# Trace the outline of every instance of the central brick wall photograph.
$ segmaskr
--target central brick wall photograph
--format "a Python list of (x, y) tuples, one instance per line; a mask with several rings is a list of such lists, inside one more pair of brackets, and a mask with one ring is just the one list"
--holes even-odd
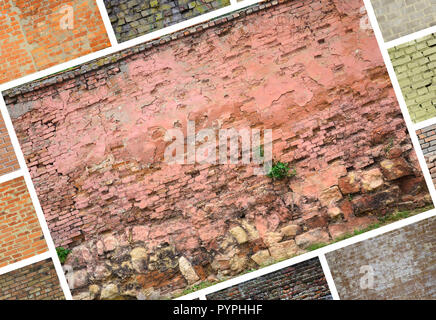
[[(306, 0), (302, 1), (272, 1), (256, 5), (186, 30), (139, 45), (50, 77), (2, 92), (55, 244), (71, 251), (64, 264), (72, 268), (70, 285), (75, 299), (143, 299), (175, 297), (200, 284), (214, 283), (302, 253), (360, 230), (376, 226), (401, 212), (403, 217), (430, 207), (432, 203), (404, 121), (372, 29), (361, 28), (363, 1)], [(168, 129), (179, 129), (187, 135), (188, 120), (195, 122), (195, 129), (272, 129), (274, 162), (288, 163), (296, 175), (279, 181), (256, 173), (252, 164), (171, 164), (164, 161), (164, 151), (172, 143), (164, 138)]]

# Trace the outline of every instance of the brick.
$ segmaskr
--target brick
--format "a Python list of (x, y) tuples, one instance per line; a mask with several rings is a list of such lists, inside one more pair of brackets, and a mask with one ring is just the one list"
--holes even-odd
[(0, 300), (65, 300), (54, 266), (51, 260), (47, 259), (19, 269), (0, 275)]
[(15, 171), (19, 169), (19, 165), (14, 152), (12, 151), (13, 149), (8, 133), (6, 129), (5, 124), (1, 115), (0, 116), (0, 175), (1, 175)]

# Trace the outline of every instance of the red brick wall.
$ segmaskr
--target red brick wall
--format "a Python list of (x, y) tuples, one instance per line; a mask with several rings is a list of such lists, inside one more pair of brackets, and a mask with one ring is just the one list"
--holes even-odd
[[(70, 260), (82, 281), (75, 282), (76, 293), (87, 289), (88, 280), (108, 288), (102, 296), (108, 297), (107, 292), (129, 296), (140, 288), (161, 287), (161, 295), (186, 286), (189, 266), (179, 266), (183, 255), (196, 269), (199, 278), (231, 276), (263, 263), (285, 258), (305, 251), (310, 244), (328, 241), (374, 222), (386, 213), (423, 206), (430, 200), (411, 142), (373, 33), (360, 27), (362, 1), (303, 0), (256, 6), (189, 31), (181, 31), (171, 42), (167, 36), (151, 44), (142, 45), (56, 77), (57, 85), (48, 79), (5, 93), (10, 113), (55, 242), (74, 249)], [(196, 122), (196, 128), (246, 128), (273, 129), (273, 158), (294, 165), (298, 175), (288, 181), (272, 181), (267, 177), (254, 175), (252, 166), (186, 165), (168, 165), (163, 160), (165, 129), (180, 128), (185, 131), (188, 119)], [(140, 252), (139, 264), (132, 260)], [(103, 266), (105, 261), (111, 261), (112, 267)], [(127, 276), (132, 282), (128, 286), (124, 280)], [(133, 252), (137, 246), (145, 249)]]
[[(12, 80), (23, 76), (110, 46), (108, 38), (96, 3), (92, 0), (74, 0), (70, 1), (52, 0), (0, 0), (0, 59), (2, 63), (0, 67), (0, 83)], [(74, 24), (72, 29), (62, 29), (60, 21), (67, 14), (60, 9), (65, 5), (73, 7)]]
[(325, 276), (318, 258), (315, 258), (299, 263), (239, 284), (210, 294), (205, 297), (209, 300), (330, 300), (332, 298)]
[(0, 114), (0, 175), (1, 175), (15, 171), (19, 169), (19, 165), (8, 134), (7, 129), (3, 120), (2, 116)]
[(20, 177), (4, 183), (0, 185), (0, 267), (40, 254), (48, 250), (30, 197), (24, 179)]
[(62, 290), (54, 267), (52, 261), (49, 259), (9, 272), (0, 276), (0, 300), (64, 300), (65, 298)]

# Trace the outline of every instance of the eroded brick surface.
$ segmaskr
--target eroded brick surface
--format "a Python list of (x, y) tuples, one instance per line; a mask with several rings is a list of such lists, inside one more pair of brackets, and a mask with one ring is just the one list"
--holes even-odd
[(404, 97), (412, 120), (416, 123), (436, 116), (436, 34), (432, 34), (390, 49), (388, 51)]
[[(74, 0), (70, 1), (52, 0), (0, 0), (0, 62), (0, 84), (23, 76), (110, 46), (108, 38), (96, 2), (91, 0)], [(73, 21), (72, 28), (64, 28), (62, 22)], [(67, 8), (72, 8), (72, 19), (65, 19), (69, 12)]]
[(230, 5), (230, 0), (130, 0), (104, 0), (105, 5), (116, 36), (118, 41), (122, 42), (139, 36), (183, 21), (213, 10)]
[(377, 19), (385, 41), (389, 41), (427, 28), (436, 25), (436, 0), (371, 0)]
[(433, 217), (358, 243), (327, 254), (326, 257), (337, 289), (341, 299), (366, 299), (370, 300), (415, 299), (434, 299), (436, 295), (436, 252), (435, 248), (436, 238), (436, 218)]
[(286, 268), (268, 274), (242, 283), (208, 295), (205, 297), (209, 300), (330, 300), (332, 297), (321, 266), (318, 258), (314, 258)]
[(64, 300), (65, 298), (59, 283), (56, 271), (51, 260), (49, 259), (9, 272), (0, 276), (0, 300)]
[[(411, 209), (424, 206), (431, 201), (372, 30), (360, 29), (362, 1), (305, 1), (260, 4), (206, 24), (105, 58), (60, 75), (5, 92), (6, 101), (52, 235), (56, 244), (74, 249), (67, 260), (75, 269), (74, 292), (77, 298), (144, 298), (175, 294), (197, 281), (213, 281), (304, 252), (313, 243), (326, 242), (375, 222), (377, 218), (397, 209)], [(273, 129), (273, 159), (295, 165), (297, 176), (281, 182), (255, 175), (251, 165), (169, 165), (163, 161), (165, 129), (180, 128), (186, 132), (188, 119), (195, 121), (197, 131), (203, 128), (246, 128)]]
[(24, 179), (21, 177), (4, 183), (0, 185), (0, 267), (28, 258), (47, 251), (47, 247), (29, 194)]
[(19, 169), (19, 165), (8, 134), (7, 129), (3, 120), (3, 118), (0, 114), (0, 175), (1, 175), (15, 171)]

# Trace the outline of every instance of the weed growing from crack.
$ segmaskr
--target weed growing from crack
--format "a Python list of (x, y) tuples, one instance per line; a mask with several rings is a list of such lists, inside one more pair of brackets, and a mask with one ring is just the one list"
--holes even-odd
[(291, 169), (287, 163), (277, 162), (275, 163), (274, 163), (267, 175), (269, 177), (273, 179), (274, 180), (283, 180), (281, 179), (292, 177), (296, 175), (297, 173), (295, 168)]

